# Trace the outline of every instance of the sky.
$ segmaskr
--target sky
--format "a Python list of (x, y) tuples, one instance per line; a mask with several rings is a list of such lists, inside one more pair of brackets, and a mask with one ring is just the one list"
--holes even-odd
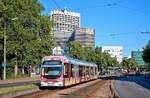
[[(150, 8), (149, 3), (150, 5), (150, 0), (39, 0), (39, 1), (44, 7), (45, 8), (42, 13), (48, 15), (50, 15), (50, 11), (59, 8), (66, 8), (74, 12), (76, 12), (80, 13), (81, 19), (81, 27), (94, 28), (96, 32), (95, 37), (95, 42), (96, 46), (116, 45), (123, 46), (123, 57), (127, 57), (131, 55), (131, 51), (135, 51), (140, 50), (147, 44), (150, 39)], [(140, 33), (142, 32), (149, 32), (147, 33)]]

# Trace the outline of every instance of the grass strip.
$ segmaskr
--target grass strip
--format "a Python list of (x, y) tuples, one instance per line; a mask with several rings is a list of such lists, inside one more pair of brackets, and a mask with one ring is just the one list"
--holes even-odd
[(23, 86), (20, 86), (12, 87), (0, 88), (0, 95), (4, 94), (17, 92), (20, 91), (28, 90), (36, 88), (39, 88), (35, 85), (27, 85)]

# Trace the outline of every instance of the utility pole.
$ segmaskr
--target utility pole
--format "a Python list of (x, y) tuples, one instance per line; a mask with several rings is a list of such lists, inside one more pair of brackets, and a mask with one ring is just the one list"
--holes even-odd
[[(14, 73), (15, 77), (16, 77), (18, 73), (18, 68), (17, 55), (17, 51), (16, 46), (14, 51), (15, 57), (15, 67), (14, 65), (15, 69), (14, 67), (15, 71), (15, 75)], [(18, 17), (17, 17), (10, 20), (14, 21), (18, 19)]]
[[(4, 32), (3, 30), (4, 34), (4, 47), (3, 45), (4, 49), (3, 53), (4, 51), (3, 56), (3, 61), (4, 59), (3, 64), (3, 80), (7, 79), (6, 78), (6, 38), (7, 40), (6, 34), (6, 30), (7, 22), (4, 21)], [(2, 11), (5, 11), (9, 8), (6, 8)]]
[[(4, 21), (4, 51), (2, 52), (4, 52), (3, 56), (4, 54), (3, 59), (4, 59), (3, 66), (3, 80), (7, 79), (6, 78), (6, 64), (7, 66), (6, 62), (7, 64), (6, 59), (7, 52), (6, 47), (7, 49), (6, 45), (7, 37), (6, 30), (7, 26), (7, 22)], [(13, 21), (19, 18), (12, 18), (14, 19), (10, 19)]]
[(4, 67), (3, 72), (3, 80), (7, 79), (6, 78), (6, 22), (4, 22), (4, 58), (3, 69)]

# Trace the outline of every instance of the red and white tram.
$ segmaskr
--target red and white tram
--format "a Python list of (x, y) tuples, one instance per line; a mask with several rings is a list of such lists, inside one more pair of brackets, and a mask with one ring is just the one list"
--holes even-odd
[(50, 87), (52, 86), (57, 87), (61, 87), (68, 86), (79, 83), (94, 79), (97, 79), (97, 66), (96, 64), (83, 61), (75, 59), (65, 56), (45, 56), (42, 60), (41, 70), (40, 81), (40, 86), (43, 87)]

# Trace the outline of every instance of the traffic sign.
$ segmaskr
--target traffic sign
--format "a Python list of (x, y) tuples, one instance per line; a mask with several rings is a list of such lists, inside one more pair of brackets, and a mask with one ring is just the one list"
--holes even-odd
[(6, 67), (6, 64), (2, 64), (2, 67)]

